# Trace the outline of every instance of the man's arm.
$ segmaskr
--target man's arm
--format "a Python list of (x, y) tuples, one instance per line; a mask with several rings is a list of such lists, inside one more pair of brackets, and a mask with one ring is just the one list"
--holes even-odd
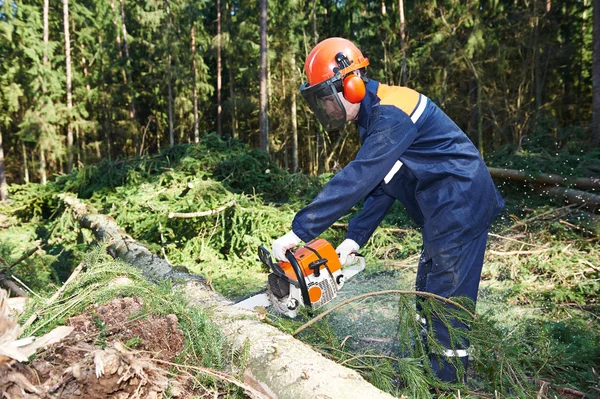
[(415, 139), (417, 134), (416, 127), (406, 113), (393, 106), (378, 106), (373, 109), (368, 133), (355, 159), (331, 179), (310, 204), (297, 213), (292, 224), (292, 230), (302, 241), (307, 242), (317, 237), (361, 200), (377, 187), (399, 158)]
[(359, 214), (350, 221), (347, 233), (346, 238), (355, 241), (361, 248), (366, 243), (385, 216), (393, 204), (395, 199), (389, 196), (385, 193), (379, 184), (367, 197)]

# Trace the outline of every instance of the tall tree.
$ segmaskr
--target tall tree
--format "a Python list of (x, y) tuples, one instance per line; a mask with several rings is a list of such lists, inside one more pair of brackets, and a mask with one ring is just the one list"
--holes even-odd
[(74, 142), (73, 137), (73, 128), (71, 122), (71, 115), (73, 107), (72, 96), (72, 84), (71, 61), (71, 55), (69, 31), (69, 4), (68, 0), (63, 0), (63, 15), (64, 29), (65, 51), (66, 80), (67, 110), (67, 153), (68, 157), (67, 162), (67, 173), (71, 172), (73, 165), (73, 146)]
[(5, 202), (8, 198), (8, 189), (5, 171), (4, 160), (4, 153), (2, 143), (2, 132), (0, 129), (0, 202)]
[(217, 0), (217, 135), (220, 136), (222, 135), (222, 99), (221, 95), (222, 83), (222, 59), (221, 55), (222, 51), (221, 32), (221, 9), (220, 0)]
[(124, 1), (126, 0), (120, 0), (120, 11), (123, 40), (123, 44), (125, 52), (125, 59), (126, 61), (125, 66), (127, 78), (126, 84), (129, 97), (129, 117), (134, 136), (135, 148), (136, 155), (140, 155), (141, 151), (139, 137), (135, 129), (136, 125), (136, 109), (134, 99), (133, 83), (131, 77), (131, 63), (129, 47), (127, 36), (127, 31), (125, 10)]
[(593, 9), (594, 20), (593, 27), (593, 76), (593, 104), (592, 127), (592, 138), (594, 146), (600, 146), (600, 0), (594, 0)]
[(267, 43), (267, 0), (260, 0), (260, 82), (259, 120), (260, 140), (260, 147), (264, 150), (268, 152), (268, 134), (269, 130), (268, 123), (268, 107), (267, 88), (268, 84), (267, 77), (268, 50)]
[(407, 76), (406, 53), (406, 27), (404, 9), (404, 0), (399, 0), (398, 4), (399, 4), (400, 33), (400, 43), (402, 55), (401, 67), (400, 78), (400, 85), (407, 85)]
[(191, 23), (190, 33), (191, 41), (191, 60), (193, 96), (193, 135), (195, 143), (199, 143), (198, 114), (198, 92), (197, 88), (196, 67), (196, 52), (195, 29), (195, 23), (194, 19)]
[(173, 103), (172, 80), (172, 55), (171, 36), (170, 31), (171, 33), (172, 18), (170, 8), (170, 4), (169, 0), (166, 0), (165, 4), (166, 6), (166, 36), (168, 52), (167, 59), (168, 59), (167, 68), (168, 92), (168, 108), (169, 130), (169, 143), (171, 147), (175, 144), (174, 136), (173, 115)]
[[(48, 68), (49, 63), (48, 56), (49, 30), (49, 0), (44, 0), (43, 7), (43, 45), (44, 49), (43, 52), (43, 62), (44, 68)], [(46, 150), (45, 146), (41, 142), (39, 147), (40, 157), (40, 162), (39, 170), (40, 176), (40, 182), (43, 186), (47, 183), (46, 162), (46, 158), (45, 154)], [(43, 94), (46, 94), (46, 85), (43, 85), (42, 88)]]

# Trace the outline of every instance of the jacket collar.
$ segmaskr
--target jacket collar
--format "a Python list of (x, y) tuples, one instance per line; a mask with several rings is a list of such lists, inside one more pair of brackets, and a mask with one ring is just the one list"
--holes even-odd
[(377, 105), (380, 99), (377, 96), (377, 91), (379, 87), (379, 82), (371, 79), (366, 83), (366, 93), (365, 98), (361, 101), (361, 105), (359, 111), (356, 122), (361, 131), (363, 130), (367, 130), (371, 111), (373, 106)]

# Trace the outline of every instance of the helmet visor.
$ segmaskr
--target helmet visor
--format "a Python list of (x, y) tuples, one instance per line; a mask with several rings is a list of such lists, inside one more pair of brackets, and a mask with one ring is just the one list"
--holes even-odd
[(318, 84), (311, 86), (307, 83), (303, 84), (300, 88), (301, 93), (320, 122), (326, 130), (331, 131), (340, 129), (346, 121), (346, 111), (337, 93), (341, 90), (341, 77), (337, 73), (334, 77)]

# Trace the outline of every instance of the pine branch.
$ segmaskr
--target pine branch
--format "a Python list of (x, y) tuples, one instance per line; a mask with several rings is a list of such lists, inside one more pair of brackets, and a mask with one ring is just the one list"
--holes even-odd
[(420, 291), (402, 290), (386, 290), (384, 291), (372, 292), (356, 296), (343, 301), (337, 304), (326, 311), (315, 317), (294, 331), (291, 335), (296, 335), (335, 310), (345, 305), (358, 300), (368, 297), (383, 295), (397, 294), (402, 295), (414, 295), (433, 298), (451, 305), (467, 313), (473, 319), (477, 316), (471, 312), (459, 303), (435, 294)]

